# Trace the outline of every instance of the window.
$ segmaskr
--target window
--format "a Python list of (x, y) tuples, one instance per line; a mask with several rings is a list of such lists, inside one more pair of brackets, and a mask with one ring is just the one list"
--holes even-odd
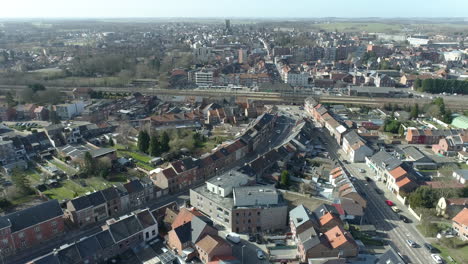
[(152, 236), (155, 236), (156, 234), (156, 230), (152, 230)]
[(24, 232), (20, 232), (18, 235), (19, 238), (24, 238)]
[(9, 239), (3, 239), (2, 242), (4, 246), (7, 246), (9, 241), (7, 240)]
[(258, 217), (260, 215), (260, 211), (258, 211), (257, 213)]
[(35, 232), (40, 232), (41, 231), (40, 226), (36, 226), (34, 229)]
[(57, 220), (56, 222), (55, 220), (51, 222), (51, 226), (54, 227), (56, 227), (58, 223), (57, 224)]

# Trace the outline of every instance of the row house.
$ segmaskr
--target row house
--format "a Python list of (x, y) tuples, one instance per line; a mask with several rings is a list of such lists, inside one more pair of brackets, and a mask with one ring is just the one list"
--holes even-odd
[(312, 116), (313, 119), (327, 129), (331, 136), (335, 138), (337, 142), (341, 145), (343, 137), (347, 130), (347, 128), (341, 124), (338, 120), (336, 120), (326, 108), (326, 107), (322, 105), (317, 103), (314, 98), (308, 97), (305, 102), (305, 108), (308, 114)]
[(152, 215), (148, 209), (144, 209), (135, 211), (122, 217), (109, 220), (102, 226), (102, 230), (89, 236), (84, 237), (73, 243), (63, 245), (53, 251), (31, 261), (30, 264), (37, 263), (85, 263), (94, 264), (106, 262), (112, 258), (117, 256), (129, 249), (135, 248), (142, 243), (155, 239), (158, 235), (158, 222)]
[(51, 200), (23, 210), (0, 217), (0, 249), (3, 255), (11, 255), (19, 251), (35, 247), (57, 237), (64, 233), (64, 214), (57, 200)]
[(433, 144), (432, 149), (434, 153), (446, 156), (455, 156), (465, 148), (468, 147), (468, 134), (464, 134), (466, 135), (453, 135), (445, 137), (440, 139), (438, 144)]
[(339, 256), (345, 258), (357, 256), (359, 248), (350, 233), (344, 230), (342, 223), (335, 211), (331, 212), (326, 210), (325, 206), (321, 206), (312, 212), (301, 204), (289, 212), (289, 224), (293, 234), (293, 237), (297, 245), (297, 253), (301, 262), (312, 262), (316, 258), (326, 258)]
[(465, 208), (459, 212), (452, 220), (452, 227), (455, 232), (460, 239), (464, 241), (468, 241), (468, 208)]
[(139, 207), (158, 196), (156, 188), (151, 180), (147, 178), (140, 179), (135, 179), (123, 184), (111, 187), (82, 196), (73, 199), (67, 202), (67, 215), (70, 220), (78, 226), (81, 227), (97, 223), (114, 216), (120, 215), (125, 212)]
[(413, 128), (408, 128), (407, 132), (406, 137), (408, 144), (424, 144), (429, 145), (438, 144), (441, 139), (450, 136), (462, 136), (467, 134), (467, 130), (463, 129), (455, 130), (445, 130), (425, 129), (425, 130)]
[(167, 167), (161, 170), (155, 170), (150, 176), (155, 185), (160, 188), (167, 191), (172, 194), (188, 188), (203, 181), (214, 174), (218, 174), (218, 170), (241, 159), (250, 152), (265, 144), (273, 130), (276, 119), (276, 115), (264, 114), (258, 117), (244, 135), (230, 144), (220, 146), (211, 153), (198, 159), (186, 158), (173, 162)]
[(0, 120), (3, 121), (13, 121), (16, 116), (16, 109), (13, 107), (11, 107), (6, 104), (0, 103)]

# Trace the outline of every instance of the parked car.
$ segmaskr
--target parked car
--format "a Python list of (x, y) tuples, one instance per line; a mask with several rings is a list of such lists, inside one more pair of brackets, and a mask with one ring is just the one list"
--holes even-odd
[(390, 200), (386, 200), (385, 203), (389, 206), (394, 206), (395, 204), (391, 201)]
[(371, 182), (373, 180), (367, 176), (366, 175), (365, 179), (367, 182)]
[(256, 238), (255, 235), (251, 234), (249, 234), (249, 236), (248, 241), (251, 242), (255, 242)]
[(359, 171), (361, 173), (365, 173), (367, 171), (365, 170), (360, 168)]
[(375, 188), (375, 191), (376, 193), (382, 195), (380, 194), (384, 194), (384, 192), (378, 188)]
[(263, 240), (260, 234), (256, 234), (256, 243), (258, 244), (262, 244), (263, 242)]
[(426, 249), (430, 252), (432, 253), (435, 252), (435, 248), (430, 244), (429, 243), (425, 243), (423, 244)]
[(226, 240), (232, 241), (231, 242), (236, 244), (240, 242), (240, 240), (241, 240), (239, 235), (235, 233), (230, 233), (226, 235)]
[(442, 257), (441, 259), (440, 255), (436, 254), (431, 254), (431, 256), (435, 263), (442, 264), (443, 262)]
[(408, 239), (407, 241), (406, 239), (407, 244), (411, 247), (415, 248), (417, 245), (414, 241)]
[(400, 211), (400, 210), (397, 206), (393, 205), (395, 206), (391, 206), (392, 211), (396, 212), (394, 213), (399, 213)]
[(405, 216), (404, 215), (400, 215), (399, 218), (405, 223), (410, 223), (411, 222), (410, 219), (409, 219)]
[(262, 250), (258, 249), (257, 250), (257, 258), (261, 260), (265, 259), (265, 255)]

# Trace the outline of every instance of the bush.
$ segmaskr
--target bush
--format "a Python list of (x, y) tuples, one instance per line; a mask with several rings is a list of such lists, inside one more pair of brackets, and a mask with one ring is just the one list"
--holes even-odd
[(0, 198), (0, 209), (5, 210), (12, 206), (12, 204), (8, 199), (4, 198)]

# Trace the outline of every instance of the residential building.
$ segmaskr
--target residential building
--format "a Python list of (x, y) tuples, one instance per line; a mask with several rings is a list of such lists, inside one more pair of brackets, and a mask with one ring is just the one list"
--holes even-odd
[(456, 180), (462, 184), (464, 184), (468, 183), (468, 170), (455, 170), (452, 175)]
[(0, 248), (3, 255), (10, 255), (23, 250), (37, 246), (54, 238), (64, 233), (64, 214), (57, 200), (50, 200), (29, 208), (5, 215), (0, 218), (0, 239), (3, 243), (0, 243)]
[(198, 253), (199, 259), (204, 263), (212, 263), (210, 262), (216, 258), (214, 257), (223, 256), (232, 256), (232, 249), (231, 245), (224, 240), (218, 236), (213, 236), (208, 234), (203, 238), (195, 244), (196, 249)]
[(109, 216), (108, 211), (107, 203), (105, 198), (101, 191), (97, 191), (86, 195), (75, 198), (67, 202), (67, 212), (71, 221), (80, 227), (86, 226), (101, 221), (105, 220)]
[(364, 162), (366, 157), (368, 157), (372, 155), (373, 154), (373, 150), (367, 146), (366, 141), (359, 136), (355, 131), (351, 131), (346, 134), (343, 139), (343, 143), (342, 148), (344, 152), (348, 155), (349, 161), (354, 162)]
[(440, 139), (444, 138), (448, 136), (455, 136), (459, 135), (463, 136), (463, 135), (467, 134), (467, 131), (463, 129), (455, 130), (439, 130), (425, 129), (425, 130), (413, 128), (408, 128), (407, 132), (406, 137), (408, 144), (422, 144), (431, 145), (439, 143)]
[(268, 186), (250, 186), (234, 187), (239, 182), (229, 181), (225, 181), (226, 185), (231, 184), (232, 187), (225, 187), (225, 191), (232, 189), (232, 194), (228, 196), (227, 192), (219, 194), (215, 192), (206, 185), (195, 189), (190, 190), (190, 200), (192, 205), (218, 223), (235, 232), (242, 233), (247, 233), (271, 230), (280, 230), (285, 228), (287, 215), (287, 206), (282, 200), (280, 195), (274, 187)]
[(213, 84), (213, 78), (214, 74), (213, 71), (197, 71), (199, 72), (195, 72), (195, 83), (200, 86), (209, 86)]
[(63, 120), (69, 120), (76, 116), (80, 114), (84, 111), (84, 102), (80, 101), (75, 102), (63, 104), (55, 105), (55, 111), (59, 118)]
[(440, 139), (438, 144), (434, 144), (431, 149), (435, 152), (434, 153), (443, 155), (448, 156), (455, 156), (459, 153), (458, 152), (462, 151), (464, 147), (468, 146), (468, 134), (463, 136), (457, 135), (451, 135)]
[(437, 215), (442, 216), (448, 218), (452, 218), (465, 208), (468, 208), (468, 198), (449, 198), (441, 197), (438, 202), (436, 206)]
[(459, 212), (452, 220), (452, 227), (455, 232), (460, 239), (465, 241), (468, 240), (468, 208), (465, 208)]

